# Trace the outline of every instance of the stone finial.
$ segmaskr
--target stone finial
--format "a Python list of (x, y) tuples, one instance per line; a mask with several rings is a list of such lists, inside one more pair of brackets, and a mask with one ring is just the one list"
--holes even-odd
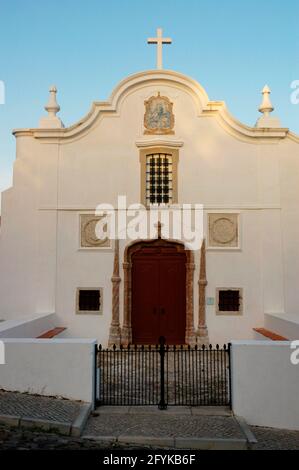
[(274, 109), (273, 105), (272, 105), (270, 97), (271, 91), (268, 85), (265, 85), (261, 93), (262, 93), (262, 102), (258, 110), (263, 114), (258, 120), (256, 124), (256, 127), (261, 128), (280, 128), (281, 126), (279, 118), (274, 117), (270, 116), (270, 114)]
[(49, 91), (50, 95), (49, 100), (46, 106), (45, 105), (45, 110), (48, 111), (49, 115), (53, 117), (55, 117), (58, 111), (59, 112), (60, 111), (60, 107), (57, 102), (56, 96), (57, 92), (57, 89), (55, 85), (54, 85), (50, 87)]
[(48, 116), (41, 118), (39, 126), (41, 128), (63, 128), (64, 126), (62, 122), (58, 116), (55, 115), (60, 111), (60, 107), (58, 103), (57, 102), (56, 93), (57, 95), (57, 90), (56, 86), (51, 86), (49, 90), (50, 95), (49, 98), (48, 102), (45, 106), (45, 110), (48, 112)]
[(262, 113), (266, 116), (269, 116), (269, 112), (270, 114), (274, 109), (274, 108), (271, 102), (270, 97), (271, 91), (267, 84), (265, 85), (262, 91), (262, 97), (263, 95), (261, 106), (260, 104), (259, 111)]

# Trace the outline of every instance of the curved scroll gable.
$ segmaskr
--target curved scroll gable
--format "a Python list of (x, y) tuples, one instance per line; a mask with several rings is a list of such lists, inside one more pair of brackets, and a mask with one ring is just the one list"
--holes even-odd
[(191, 96), (196, 106), (197, 114), (199, 118), (204, 118), (208, 117), (216, 119), (220, 126), (232, 135), (239, 139), (254, 142), (258, 139), (261, 143), (264, 141), (268, 143), (272, 140), (274, 144), (281, 139), (288, 137), (294, 141), (299, 143), (299, 136), (289, 132), (288, 128), (259, 128), (247, 126), (236, 119), (230, 114), (226, 107), (225, 102), (221, 101), (209, 101), (209, 97), (203, 87), (195, 80), (185, 75), (172, 71), (162, 70), (151, 70), (132, 75), (126, 78), (119, 83), (113, 91), (108, 101), (98, 102), (94, 102), (88, 114), (70, 127), (58, 129), (19, 129), (12, 131), (16, 137), (25, 135), (40, 139), (54, 139), (62, 143), (66, 140), (74, 139), (89, 131), (95, 125), (98, 120), (109, 116), (118, 117), (120, 113), (122, 103), (127, 96), (138, 88), (149, 86), (163, 86), (167, 85), (184, 90)]
[[(276, 143), (280, 140), (289, 137), (290, 132), (288, 128), (260, 128), (247, 126), (233, 116), (228, 110), (224, 101), (212, 101), (207, 103), (207, 106), (204, 108), (200, 117), (210, 117), (215, 118), (221, 127), (227, 131), (227, 132), (240, 140), (248, 142), (248, 140), (255, 144), (258, 138), (259, 143), (269, 143), (270, 140)], [(299, 143), (299, 136), (297, 136)]]

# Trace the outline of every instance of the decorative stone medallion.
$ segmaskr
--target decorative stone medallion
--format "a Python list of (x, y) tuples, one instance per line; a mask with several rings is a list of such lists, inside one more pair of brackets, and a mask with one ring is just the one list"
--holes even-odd
[[(80, 232), (81, 236), (80, 243), (81, 248), (111, 248), (111, 240), (107, 237), (103, 239), (98, 239), (96, 232), (96, 226), (99, 221), (102, 217), (91, 214), (80, 214)], [(104, 230), (106, 230), (108, 226), (104, 226)]]
[(238, 214), (234, 213), (209, 213), (208, 216), (209, 238), (209, 247), (238, 248), (239, 246)]
[(174, 134), (173, 128), (175, 120), (173, 112), (173, 104), (168, 98), (164, 96), (160, 96), (160, 91), (157, 96), (153, 96), (144, 102), (145, 106), (144, 125), (145, 129), (144, 134), (156, 134), (160, 135), (165, 134)]

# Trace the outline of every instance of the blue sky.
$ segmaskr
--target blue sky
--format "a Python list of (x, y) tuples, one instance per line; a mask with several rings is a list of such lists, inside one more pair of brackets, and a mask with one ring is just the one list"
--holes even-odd
[(54, 84), (58, 87), (58, 98), (61, 109), (60, 116), (66, 125), (71, 125), (87, 113), (93, 101), (107, 98), (116, 84), (125, 77), (138, 71), (155, 68), (155, 46), (146, 45), (147, 37), (154, 36), (157, 27), (163, 27), (165, 35), (173, 38), (173, 44), (164, 48), (164, 67), (185, 73), (198, 80), (205, 88), (211, 99), (225, 100), (229, 109), (234, 116), (248, 125), (254, 125), (258, 115), (257, 108), (261, 100), (260, 90), (267, 82), (271, 88), (275, 114), (280, 116), (283, 126), (299, 134), (299, 106), (290, 103), (290, 83), (294, 80), (299, 80), (299, 0), (257, 0), (243, 1), (237, 0), (78, 0), (0, 0), (0, 80), (4, 81), (6, 89), (6, 104), (0, 106), (0, 191), (10, 185), (16, 144), (11, 133), (12, 128), (36, 127), (39, 119), (44, 113), (43, 105), (47, 102), (49, 85)]

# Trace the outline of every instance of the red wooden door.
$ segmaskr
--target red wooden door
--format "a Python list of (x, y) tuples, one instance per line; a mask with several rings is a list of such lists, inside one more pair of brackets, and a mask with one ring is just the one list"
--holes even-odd
[(136, 344), (156, 344), (160, 336), (164, 336), (168, 344), (185, 344), (186, 310), (186, 255), (182, 252), (178, 252), (172, 248), (166, 248), (146, 247), (132, 255), (132, 326), (133, 342)]

